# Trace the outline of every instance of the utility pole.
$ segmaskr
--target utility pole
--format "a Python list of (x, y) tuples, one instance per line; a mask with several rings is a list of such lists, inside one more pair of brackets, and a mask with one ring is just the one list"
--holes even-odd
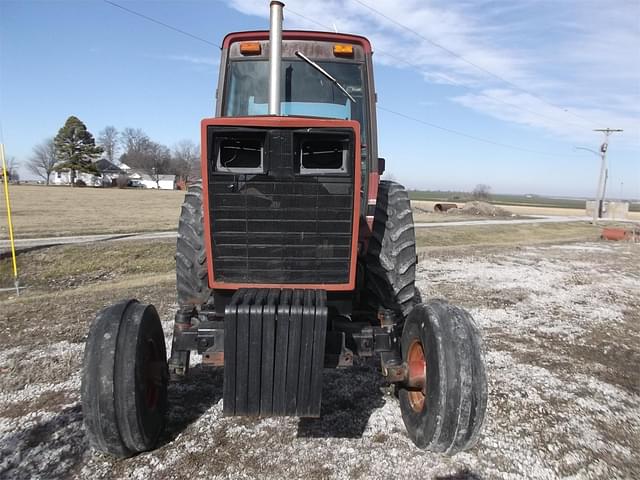
[(597, 192), (596, 203), (594, 206), (594, 223), (596, 223), (597, 219), (601, 218), (603, 213), (603, 206), (605, 193), (607, 172), (606, 155), (608, 147), (608, 140), (610, 135), (615, 132), (622, 132), (622, 129), (616, 129), (607, 128), (603, 129), (594, 129), (594, 131), (604, 133), (604, 141), (600, 147), (601, 165)]

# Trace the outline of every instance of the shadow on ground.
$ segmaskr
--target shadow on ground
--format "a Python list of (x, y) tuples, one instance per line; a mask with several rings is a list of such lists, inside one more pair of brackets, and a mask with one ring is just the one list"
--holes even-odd
[(160, 446), (173, 441), (178, 435), (199, 418), (222, 398), (223, 390), (223, 369), (204, 367), (197, 365), (190, 370), (187, 378), (180, 382), (170, 383), (168, 391), (169, 408), (166, 428), (160, 441)]
[(320, 418), (304, 418), (299, 421), (297, 437), (358, 438), (362, 436), (371, 415), (374, 410), (384, 405), (383, 390), (385, 384), (379, 371), (379, 364), (377, 360), (373, 359), (357, 360), (352, 368), (340, 369), (324, 369), (321, 412)]
[[(344, 369), (325, 369), (323, 375), (323, 394), (320, 418), (300, 418), (297, 437), (357, 438), (361, 437), (374, 410), (384, 405), (383, 390), (385, 385), (379, 372), (378, 362), (374, 359), (363, 361), (357, 361), (353, 367)], [(223, 394), (223, 370), (198, 366), (192, 368), (187, 379), (182, 382), (169, 384), (169, 406), (168, 423), (160, 443), (162, 445), (169, 443), (213, 406), (219, 402)]]
[(50, 479), (67, 478), (81, 460), (88, 446), (82, 425), (82, 415), (80, 403), (62, 409), (59, 413), (44, 421), (40, 421), (37, 417), (33, 419), (34, 423), (11, 434), (4, 438), (0, 439), (0, 478), (7, 479), (45, 478)]

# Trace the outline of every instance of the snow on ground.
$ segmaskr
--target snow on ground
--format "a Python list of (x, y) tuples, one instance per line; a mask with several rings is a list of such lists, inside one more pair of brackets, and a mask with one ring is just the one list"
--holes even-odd
[[(120, 462), (87, 450), (79, 401), (79, 370), (83, 345), (64, 341), (42, 346), (18, 345), (0, 351), (0, 369), (6, 389), (0, 393), (0, 478), (278, 478), (418, 478), (465, 479), (640, 478), (640, 315), (640, 247), (631, 245), (599, 243), (436, 254), (422, 261), (417, 274), (423, 298), (444, 297), (470, 310), (484, 333), (490, 397), (485, 433), (477, 448), (450, 458), (417, 450), (406, 436), (397, 401), (380, 379), (375, 361), (360, 361), (351, 369), (325, 372), (322, 417), (314, 420), (226, 418), (222, 416), (222, 372), (195, 367), (188, 382), (171, 385), (168, 427), (159, 449)], [(36, 362), (55, 373), (53, 383), (29, 367)], [(168, 340), (173, 312), (170, 306), (161, 312)], [(29, 382), (20, 381), (27, 371)]]

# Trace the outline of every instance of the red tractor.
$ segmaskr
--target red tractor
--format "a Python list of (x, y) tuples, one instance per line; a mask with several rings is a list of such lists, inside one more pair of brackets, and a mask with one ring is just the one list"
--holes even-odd
[(418, 447), (450, 454), (472, 447), (477, 440), (486, 414), (487, 390), (480, 335), (469, 313), (440, 299), (423, 303), (415, 286), (416, 246), (411, 207), (406, 189), (396, 182), (379, 180), (386, 164), (377, 151), (376, 109), (371, 46), (367, 38), (336, 33), (282, 30), (282, 2), (271, 1), (271, 30), (227, 34), (223, 42), (215, 118), (204, 119), (201, 124), (202, 183), (191, 186), (186, 194), (179, 221), (176, 259), (178, 303), (170, 358), (167, 362), (163, 331), (155, 308), (130, 299), (101, 310), (91, 326), (85, 352), (82, 383), (82, 400), (86, 431), (94, 448), (121, 457), (154, 448), (164, 426), (167, 407), (167, 384), (188, 375), (191, 351), (200, 353), (204, 365), (224, 368), (223, 405), (224, 415), (318, 417), (321, 413), (322, 369), (351, 366), (355, 357), (379, 356), (384, 379), (395, 385), (407, 433)]

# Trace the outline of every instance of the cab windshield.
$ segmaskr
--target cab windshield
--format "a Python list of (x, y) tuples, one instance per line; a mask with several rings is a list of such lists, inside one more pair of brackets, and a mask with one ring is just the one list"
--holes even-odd
[[(306, 62), (296, 59), (282, 59), (281, 114), (357, 120), (361, 126), (362, 144), (366, 144), (365, 111), (366, 102), (363, 69), (361, 64), (341, 62), (321, 61), (316, 62), (339, 82), (356, 101), (352, 102), (335, 84)], [(267, 60), (242, 60), (230, 62), (225, 100), (223, 110), (223, 116), (247, 116), (268, 114), (268, 87), (269, 65)]]

